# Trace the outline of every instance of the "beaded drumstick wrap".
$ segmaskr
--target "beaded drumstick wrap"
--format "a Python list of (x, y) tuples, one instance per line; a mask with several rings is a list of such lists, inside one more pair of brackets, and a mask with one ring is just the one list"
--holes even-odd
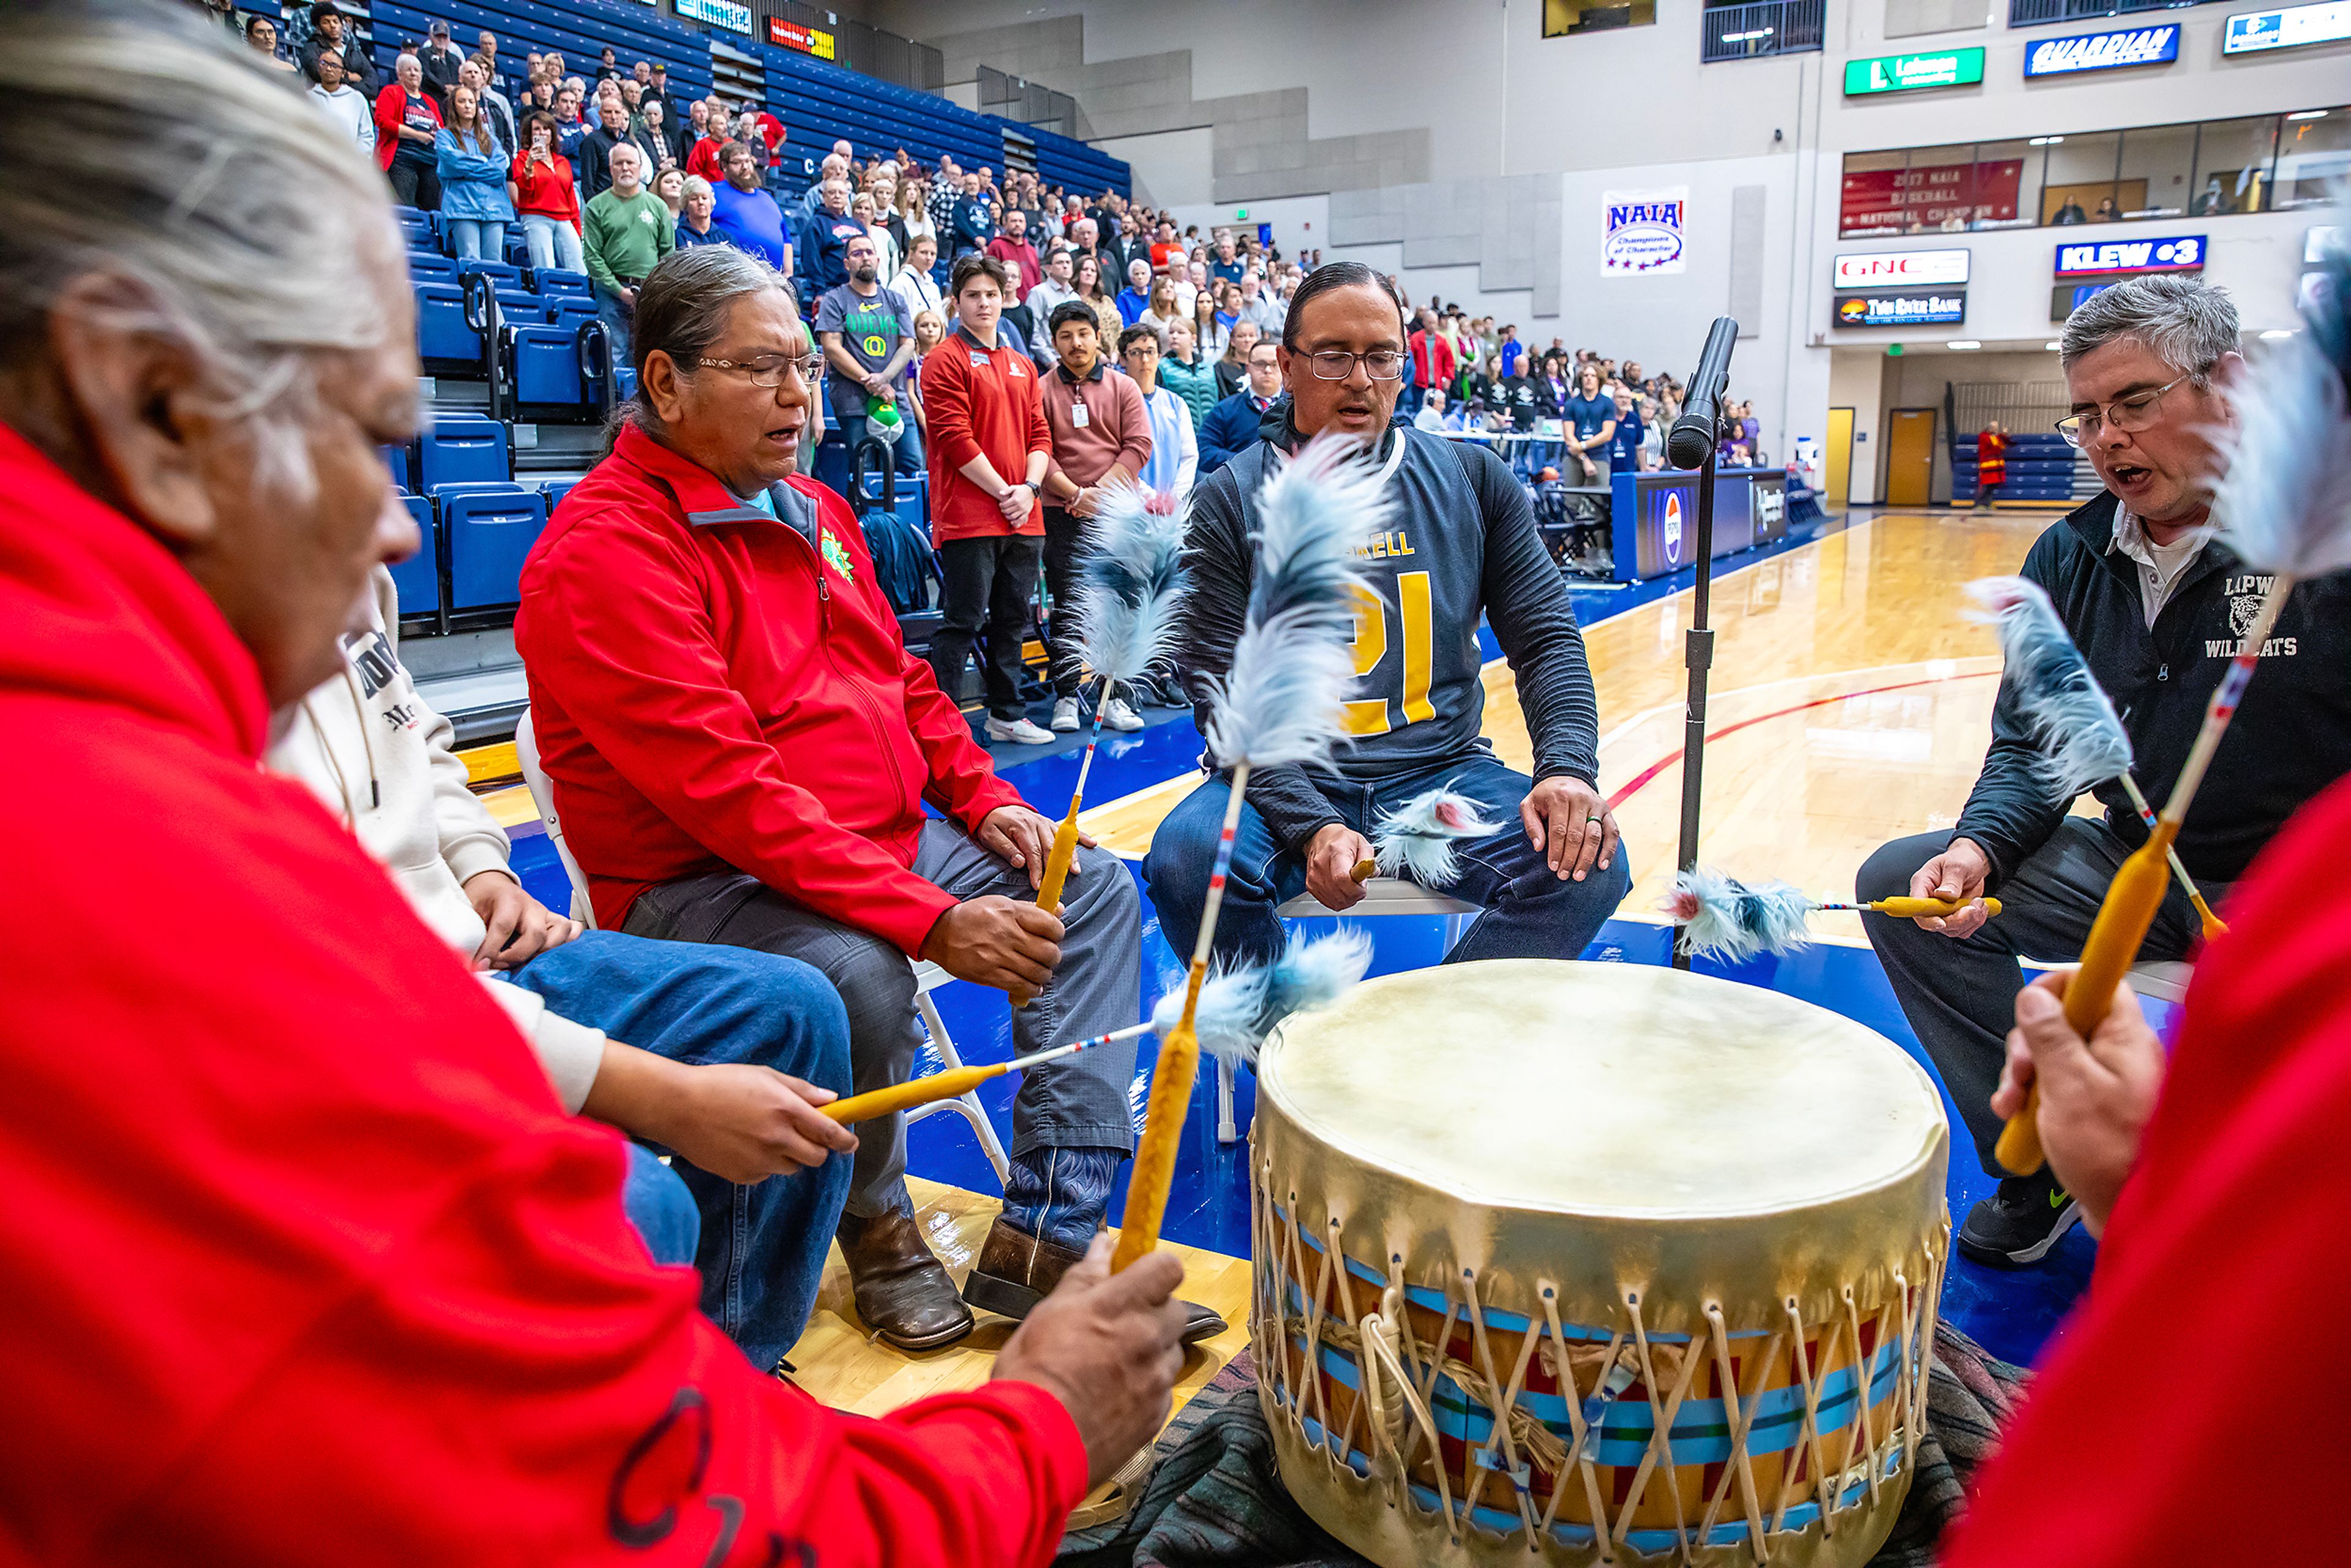
[[(1833, 1023), (1883, 1048), (1876, 1081), (1902, 1103), (1919, 1145), (1873, 1179), (1750, 1215), (1694, 1212), (1670, 1218), (1544, 1209), (1463, 1188), (1442, 1155), (1384, 1161), (1332, 1146), (1308, 1081), (1284, 1082), (1290, 1037), (1378, 1029), (1383, 993), (1453, 983), (1447, 1009), (1478, 1013), (1479, 998), (1515, 985), (1558, 988), (1562, 970), (1605, 970), (1644, 988), (1688, 982), (1765, 997), (1768, 1015), (1804, 1005), (1725, 983), (1630, 966), (1474, 964), (1370, 982), (1322, 1014), (1288, 1023), (1268, 1045), (1252, 1143), (1252, 1333), (1261, 1395), (1287, 1483), (1320, 1523), (1378, 1563), (1642, 1563), (1860, 1564), (1873, 1553), (1898, 1513), (1925, 1425), (1927, 1376), (1949, 1228), (1941, 1194), (1949, 1140), (1930, 1083), (1896, 1048), (1840, 1019)], [(1419, 1040), (1427, 1071), (1443, 1071), (1447, 1040)], [(1460, 1040), (1496, 1031), (1484, 1015), (1463, 1018)], [(1407, 1007), (1398, 1029), (1425, 1021)], [(1497, 1163), (1525, 1157), (1497, 1145)]]

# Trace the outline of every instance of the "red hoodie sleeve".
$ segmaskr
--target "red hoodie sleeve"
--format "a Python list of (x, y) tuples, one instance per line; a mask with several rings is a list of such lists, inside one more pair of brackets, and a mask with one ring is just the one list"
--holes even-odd
[(639, 792), (712, 853), (817, 912), (890, 941), (910, 956), (917, 955), (940, 915), (958, 902), (867, 838), (833, 825), (818, 799), (790, 780), (753, 712), (732, 684), (700, 591), (697, 562), (653, 531), (627, 528), (573, 526), (556, 545), (533, 557), (549, 601), (563, 605), (563, 614), (546, 618), (541, 656), (561, 661), (564, 706), (590, 746)]
[(397, 81), (388, 84), (379, 91), (374, 104), (373, 118), (378, 131), (377, 154), (380, 166), (388, 170), (397, 151), (397, 131), (403, 120), (404, 90)]
[(974, 458), (984, 455), (972, 429), (967, 365), (962, 362), (961, 342), (953, 337), (925, 358), (920, 387), (928, 424), (927, 440), (940, 453), (947, 473), (955, 474)]
[(1140, 390), (1130, 377), (1113, 373), (1105, 378), (1114, 385), (1120, 404), (1122, 438), (1119, 451), (1113, 463), (1119, 468), (1123, 468), (1129, 480), (1137, 476), (1151, 459), (1153, 445), (1150, 423)]

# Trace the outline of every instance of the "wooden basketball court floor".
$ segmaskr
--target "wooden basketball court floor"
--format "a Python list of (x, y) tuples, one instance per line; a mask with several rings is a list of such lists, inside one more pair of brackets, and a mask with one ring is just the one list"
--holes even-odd
[[(1848, 894), (1860, 862), (1884, 840), (1953, 824), (1981, 760), (2001, 665), (1991, 633), (1963, 618), (1963, 582), (2015, 570), (2049, 517), (1858, 510), (1810, 540), (1761, 559), (1730, 559), (1714, 580), (1711, 622), (1718, 630), (1705, 763), (1702, 860), (1739, 874)], [(1685, 632), (1693, 600), (1687, 590), (1644, 598), (1577, 596), (1602, 713), (1601, 785), (1618, 818), (1635, 875), (1633, 891), (1589, 957), (1663, 963), (1667, 941), (1655, 906), (1672, 873), (1681, 785)], [(1211, 1081), (1205, 1071), (1166, 1232), (1187, 1263), (1186, 1293), (1225, 1312), (1232, 1329), (1194, 1351), (1178, 1399), (1189, 1396), (1247, 1343), (1247, 1145), (1216, 1142)], [(986, 1379), (1010, 1325), (986, 1316), (972, 1337), (946, 1350), (911, 1357), (874, 1342), (856, 1319), (836, 1251), (808, 1332), (791, 1354), (800, 1385), (829, 1403), (868, 1414)], [(1106, 744), (1094, 767), (1084, 822), (1106, 844), (1138, 862), (1159, 820), (1196, 782), (1196, 737), (1186, 717), (1163, 712), (1149, 730)], [(1945, 1314), (2010, 1359), (2029, 1359), (2086, 1281), (2093, 1247), (2078, 1231), (2037, 1270), (2001, 1275), (1954, 1259)], [(1001, 1196), (965, 1124), (939, 1115), (914, 1130), (912, 1164), (919, 1220), (951, 1272), (967, 1271)], [(1740, 967), (1735, 977), (1792, 993), (1860, 1019), (1916, 1054), (1917, 1049), (1852, 915), (1818, 920), (1821, 943), (1811, 952)], [(1011, 1053), (1002, 998), (956, 985), (936, 996), (965, 1060), (999, 1060)], [(1371, 921), (1378, 973), (1434, 962), (1442, 950), (1437, 920), (1405, 917)], [(1504, 759), (1525, 768), (1530, 749), (1507, 665), (1489, 665), (1487, 732)], [(566, 896), (551, 854), (526, 838), (536, 821), (519, 789), (492, 797), (502, 816), (519, 826), (516, 862), (543, 898)], [(1050, 815), (1066, 802), (1075, 759), (1064, 754), (1027, 761), (1002, 758), (1004, 773)], [(1955, 1220), (1991, 1188), (1955, 1120), (1950, 1195)], [(1145, 905), (1145, 1006), (1181, 976)], [(999, 1079), (985, 1097), (1008, 1139), (1010, 1083)], [(1239, 1089), (1244, 1129), (1251, 1095), (1245, 1073)], [(1134, 1096), (1139, 1125), (1146, 1051)]]

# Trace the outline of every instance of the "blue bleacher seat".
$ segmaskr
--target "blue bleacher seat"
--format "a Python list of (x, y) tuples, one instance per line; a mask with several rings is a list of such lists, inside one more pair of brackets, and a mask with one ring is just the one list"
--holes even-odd
[(538, 296), (518, 287), (500, 284), (495, 290), (503, 320), (510, 325), (544, 323), (548, 319), (549, 302)]
[(524, 404), (584, 407), (590, 402), (590, 392), (580, 374), (579, 328), (575, 325), (531, 325), (511, 326), (507, 337), (515, 397)]
[(413, 472), (410, 448), (404, 445), (385, 445), (379, 449), (390, 473), (396, 488), (405, 491), (413, 488)]
[(427, 361), (479, 361), (482, 350), (479, 335), (465, 324), (462, 288), (453, 283), (417, 283), (413, 287), (417, 316), (417, 344), (419, 355)]
[(444, 490), (434, 497), (444, 530), (450, 577), (450, 609), (461, 612), (513, 604), (519, 600), (518, 579), (524, 560), (546, 524), (546, 499), (539, 490), (507, 485)]
[(435, 252), (411, 250), (407, 256), (412, 282), (455, 282), (457, 275), (455, 261)]
[(503, 262), (478, 258), (461, 258), (455, 265), (460, 277), (475, 273), (486, 273), (492, 277), (501, 287), (509, 287), (523, 289), (521, 269)]
[(419, 439), (417, 485), (423, 493), (434, 496), (443, 486), (456, 482), (507, 482), (512, 476), (507, 431), (504, 423), (477, 414), (448, 413), (439, 415)]
[(596, 306), (592, 298), (578, 296), (558, 295), (548, 298), (548, 315), (550, 324), (575, 329), (584, 323), (597, 319)]
[(586, 274), (554, 268), (535, 269), (532, 276), (533, 285), (540, 295), (572, 295), (592, 299), (592, 285)]
[(409, 616), (436, 613), (440, 610), (439, 554), (434, 504), (424, 496), (404, 495), (400, 498), (417, 524), (421, 541), (417, 553), (390, 569), (396, 590), (400, 614)]
[(570, 479), (548, 480), (539, 486), (545, 498), (548, 515), (551, 518), (555, 511), (578, 482)]

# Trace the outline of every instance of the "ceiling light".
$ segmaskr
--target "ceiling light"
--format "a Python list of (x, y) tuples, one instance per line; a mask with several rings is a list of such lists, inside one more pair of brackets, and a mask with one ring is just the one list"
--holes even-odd
[(2044, 136), (2029, 139), (2027, 142), (2028, 146), (2047, 146), (2060, 144), (2065, 140), (2063, 136)]
[(2044, 350), (2048, 351), (2059, 351), (2063, 346), (2059, 340), (2050, 340), (2044, 344)]
[(2290, 338), (2294, 335), (2293, 330), (2288, 329), (2274, 329), (2262, 331), (2260, 336), (2262, 340), (2278, 340)]
[(2296, 121), (2312, 120), (2326, 117), (2328, 111), (2324, 110), (2317, 110), (2286, 114), (2284, 118), (2289, 121)]
[(1957, 350), (1980, 350), (1982, 346), (1980, 340), (1949, 340), (1946, 345), (1947, 349)]

